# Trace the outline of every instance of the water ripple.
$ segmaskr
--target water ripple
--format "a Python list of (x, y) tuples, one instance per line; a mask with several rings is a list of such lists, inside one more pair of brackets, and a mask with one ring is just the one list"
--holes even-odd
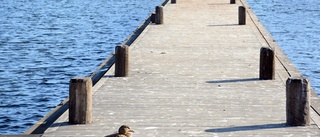
[(318, 68), (320, 68), (320, 50), (318, 46), (320, 42), (320, 23), (319, 19), (320, 15), (320, 1), (314, 0), (303, 1), (295, 0), (291, 0), (290, 2), (282, 0), (246, 0), (250, 5), (261, 21), (266, 27), (280, 46), (285, 53), (305, 76), (309, 78), (312, 86), (319, 95), (320, 93), (320, 86), (316, 83), (320, 83), (320, 74)]
[(84, 76), (88, 75), (96, 69), (100, 63), (110, 55), (116, 45), (124, 40), (152, 12), (155, 6), (160, 4), (163, 0), (120, 0), (122, 1), (114, 0), (43, 0), (23, 1), (1, 0), (0, 3), (0, 93), (0, 134), (15, 134), (22, 133), (39, 120), (58, 104), (68, 96), (68, 83), (71, 78), (77, 76)]

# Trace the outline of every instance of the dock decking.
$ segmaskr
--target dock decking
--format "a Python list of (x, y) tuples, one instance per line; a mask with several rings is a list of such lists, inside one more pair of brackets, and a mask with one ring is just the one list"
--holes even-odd
[[(68, 125), (68, 110), (43, 134), (44, 137), (63, 136), (103, 136), (115, 133), (120, 126), (124, 124), (128, 125), (135, 131), (133, 137), (176, 137), (193, 136), (197, 137), (250, 136), (320, 136), (319, 123), (319, 115), (311, 109), (311, 126), (301, 127), (290, 127), (286, 125), (286, 98), (285, 84), (288, 77), (300, 74), (271, 39), (271, 37), (260, 31), (261, 25), (248, 7), (244, 1), (237, 1), (237, 4), (231, 4), (226, 0), (178, 0), (176, 4), (167, 4), (164, 8), (164, 24), (160, 25), (150, 24), (130, 47), (130, 72), (129, 77), (113, 77), (113, 68), (94, 86), (93, 101), (93, 123), (85, 125)], [(275, 48), (277, 56), (275, 80), (259, 80), (259, 50), (263, 46)], [(238, 7), (244, 4), (248, 8), (247, 25), (238, 25)]]

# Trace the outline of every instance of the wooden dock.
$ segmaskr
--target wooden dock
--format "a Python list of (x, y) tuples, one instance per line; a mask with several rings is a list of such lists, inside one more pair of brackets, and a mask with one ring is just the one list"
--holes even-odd
[[(44, 137), (65, 136), (103, 136), (115, 133), (120, 126), (124, 124), (128, 125), (135, 131), (133, 137), (183, 137), (187, 136), (202, 137), (212, 136), (216, 137), (233, 136), (320, 136), (319, 124), (320, 118), (316, 111), (316, 107), (311, 108), (311, 125), (294, 127), (286, 125), (286, 81), (288, 77), (301, 74), (282, 52), (248, 6), (244, 0), (237, 0), (235, 5), (226, 0), (178, 0), (176, 4), (168, 3), (164, 8), (164, 24), (158, 25), (150, 24), (130, 47), (130, 72), (128, 77), (113, 77), (114, 68), (110, 70), (93, 88), (93, 124), (72, 125), (68, 124), (68, 110), (43, 134)], [(259, 80), (259, 62), (260, 50), (262, 46), (273, 48), (276, 52), (276, 63), (275, 80)], [(245, 6), (247, 10), (246, 25), (238, 25), (238, 6)], [(317, 102), (317, 96), (313, 95), (312, 100)]]

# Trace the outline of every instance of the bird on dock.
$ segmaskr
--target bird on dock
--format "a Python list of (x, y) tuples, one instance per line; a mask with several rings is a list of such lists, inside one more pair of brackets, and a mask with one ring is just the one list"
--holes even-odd
[(119, 128), (118, 133), (113, 134), (105, 136), (106, 137), (132, 137), (131, 133), (129, 132), (135, 132), (128, 127), (130, 126), (124, 125), (123, 125)]

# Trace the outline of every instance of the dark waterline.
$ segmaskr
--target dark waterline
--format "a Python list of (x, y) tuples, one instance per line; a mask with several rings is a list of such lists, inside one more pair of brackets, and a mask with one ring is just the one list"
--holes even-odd
[(116, 45), (120, 43), (133, 32), (154, 9), (155, 6), (160, 4), (164, 0), (59, 0), (2, 0), (0, 3), (0, 107), (0, 134), (18, 134), (22, 133), (39, 120), (58, 104), (68, 96), (68, 85), (70, 78), (77, 76), (87, 76), (95, 70), (101, 62), (110, 55)]
[(302, 74), (310, 80), (312, 86), (319, 96), (320, 92), (320, 49), (318, 46), (320, 42), (320, 1), (316, 0), (250, 0), (246, 0), (252, 8), (255, 13), (268, 30), (284, 52), (295, 65), (300, 70)]

